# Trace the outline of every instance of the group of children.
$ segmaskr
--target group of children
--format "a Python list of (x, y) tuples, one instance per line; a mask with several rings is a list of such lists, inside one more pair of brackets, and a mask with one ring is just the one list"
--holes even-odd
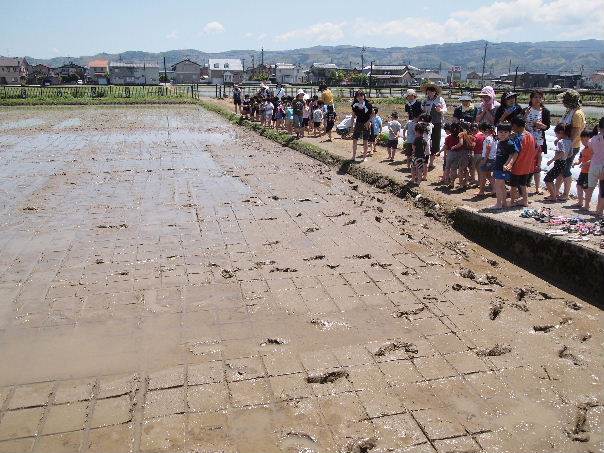
[(285, 131), (290, 134), (294, 134), (301, 139), (307, 133), (317, 137), (328, 134), (328, 142), (332, 140), (332, 131), (337, 117), (333, 105), (325, 105), (316, 95), (307, 99), (303, 99), (303, 92), (295, 97), (287, 96), (278, 97), (259, 94), (252, 96), (246, 93), (242, 101), (241, 113), (244, 118), (260, 122), (263, 126)]

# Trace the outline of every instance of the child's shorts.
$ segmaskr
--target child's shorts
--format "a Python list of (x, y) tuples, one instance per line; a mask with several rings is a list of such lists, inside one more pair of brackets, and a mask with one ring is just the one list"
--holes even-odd
[(389, 139), (387, 142), (387, 148), (390, 148), (397, 149), (398, 145), (398, 139)]
[(265, 115), (264, 115), (266, 120), (270, 120), (269, 121), (273, 119), (273, 114), (271, 113), (265, 113)]
[(499, 180), (509, 180), (511, 176), (511, 173), (507, 171), (499, 170), (495, 170), (494, 169), (493, 174), (494, 179)]
[(316, 128), (320, 128), (322, 124), (322, 122), (313, 122), (314, 127)]
[(403, 146), (403, 151), (405, 155), (409, 158), (411, 157), (413, 151), (412, 144), (412, 143), (405, 142)]
[(327, 121), (326, 124), (326, 131), (328, 132), (332, 130), (334, 126), (335, 123), (332, 121)]
[(374, 143), (376, 139), (376, 133), (375, 135), (373, 131), (370, 131), (368, 138), (368, 141), (372, 143)]
[(495, 161), (494, 159), (488, 159), (488, 160), (480, 165), (480, 171), (485, 172), (483, 173), (491, 172), (494, 170), (493, 169)]
[(515, 188), (522, 187), (526, 187), (528, 183), (528, 180), (530, 175), (516, 175), (512, 174), (510, 177), (510, 186)]
[(449, 151), (447, 156), (446, 169), (451, 170), (455, 170), (462, 169), (467, 166), (467, 151)]
[(302, 121), (302, 125), (303, 127), (307, 127), (309, 123), (309, 118), (303, 118)]
[(580, 187), (585, 190), (586, 189), (589, 187), (588, 184), (588, 173), (581, 172), (576, 182), (577, 186)]
[(303, 125), (303, 119), (302, 117), (298, 115), (294, 115), (293, 118), (293, 124), (295, 128), (301, 128)]
[(480, 165), (482, 160), (482, 155), (480, 154), (473, 154), (471, 159), (471, 163), (473, 168), (479, 168)]
[(419, 170), (423, 169), (425, 162), (425, 158), (423, 157), (413, 157), (413, 165), (415, 169)]
[(550, 183), (554, 181), (557, 177), (561, 175), (564, 169), (565, 165), (565, 160), (561, 159), (563, 160), (557, 160), (554, 162), (554, 166), (548, 171), (544, 179), (545, 183)]

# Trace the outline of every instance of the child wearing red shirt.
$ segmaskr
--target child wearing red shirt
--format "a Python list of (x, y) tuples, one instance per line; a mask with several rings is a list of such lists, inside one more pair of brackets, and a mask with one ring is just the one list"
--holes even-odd
[(589, 146), (589, 140), (593, 135), (590, 131), (584, 130), (581, 134), (581, 142), (584, 147), (580, 154), (579, 159), (576, 163), (573, 164), (573, 167), (579, 165), (581, 169), (581, 172), (576, 182), (578, 201), (573, 207), (580, 208), (589, 211), (590, 204), (593, 188), (588, 188), (588, 177), (593, 151)]
[[(530, 176), (534, 171), (538, 156), (537, 144), (534, 136), (525, 130), (525, 119), (519, 115), (511, 119), (512, 129), (515, 135), (514, 139), (519, 150), (519, 155), (512, 166), (510, 182), (511, 189), (510, 193), (511, 205), (518, 205), (528, 207), (528, 196), (526, 187)], [(521, 197), (521, 201), (517, 201)]]

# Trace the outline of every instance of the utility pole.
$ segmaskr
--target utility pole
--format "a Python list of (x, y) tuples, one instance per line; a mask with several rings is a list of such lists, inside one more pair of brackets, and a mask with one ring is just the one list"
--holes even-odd
[(167, 78), (166, 59), (165, 55), (163, 58), (164, 74), (164, 83), (167, 83), (168, 79)]
[(263, 68), (264, 64), (264, 50), (262, 46), (261, 51), (261, 65)]
[(510, 58), (509, 63), (508, 75), (509, 74), (511, 73), (511, 69), (512, 61)]
[(361, 72), (363, 71), (364, 67), (364, 53), (366, 52), (366, 48), (364, 45), (361, 50)]
[(246, 59), (244, 58), (242, 58), (242, 63), (243, 71), (245, 74), (245, 63)]
[(577, 84), (577, 86), (579, 89), (582, 85), (583, 73), (584, 69), (584, 65), (582, 63), (580, 71), (580, 78)]
[(514, 93), (516, 91), (517, 79), (518, 72), (519, 68), (519, 66), (516, 66), (515, 70), (514, 85), (513, 89)]
[(481, 87), (484, 87), (484, 79), (486, 60), (487, 50), (488, 44), (488, 40), (485, 44), (483, 58), (482, 70), (481, 83)]
[(253, 55), (251, 55), (252, 67), (252, 71), (256, 70), (255, 69), (255, 56)]
[(370, 92), (371, 94), (372, 80), (372, 76), (374, 60), (373, 59), (370, 63), (369, 83)]

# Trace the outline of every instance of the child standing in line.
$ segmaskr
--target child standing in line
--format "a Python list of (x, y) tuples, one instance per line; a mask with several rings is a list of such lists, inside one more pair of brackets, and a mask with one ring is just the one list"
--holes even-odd
[[(593, 152), (590, 167), (588, 178), (588, 183), (590, 187), (595, 189), (599, 183), (599, 195), (595, 215), (601, 218), (604, 212), (604, 116), (598, 121), (597, 134), (590, 139), (589, 146)], [(594, 134), (597, 132), (594, 129)]]
[(388, 140), (387, 144), (388, 156), (388, 160), (392, 162), (394, 159), (396, 151), (398, 144), (398, 137), (402, 127), (398, 120), (398, 114), (396, 111), (391, 113), (390, 120), (388, 123)]
[(589, 211), (591, 199), (594, 188), (590, 188), (588, 182), (588, 176), (593, 152), (589, 145), (589, 141), (593, 135), (590, 131), (584, 130), (581, 134), (581, 142), (584, 147), (579, 156), (579, 160), (573, 164), (573, 167), (579, 165), (581, 171), (576, 183), (578, 200), (574, 207)]
[(410, 117), (403, 132), (404, 145), (403, 146), (403, 151), (406, 157), (407, 166), (410, 170), (412, 166), (413, 142), (415, 141), (415, 127), (417, 124), (416, 120)]
[(497, 127), (498, 143), (493, 172), (494, 184), (494, 188), (497, 199), (496, 204), (490, 209), (495, 210), (500, 210), (508, 206), (507, 199), (506, 180), (509, 180), (512, 166), (518, 155), (518, 150), (515, 144), (510, 140), (511, 134), (511, 124), (501, 124)]
[(424, 135), (427, 130), (425, 124), (421, 122), (415, 125), (415, 139), (413, 143), (413, 157), (412, 178), (412, 182), (419, 186), (423, 178), (426, 155), (427, 145)]
[(429, 167), (428, 162), (434, 160), (430, 158), (430, 151), (432, 148), (431, 144), (432, 138), (432, 133), (434, 126), (431, 121), (431, 116), (428, 114), (422, 114), (419, 118), (420, 122), (424, 124), (426, 132), (422, 135), (426, 144), (428, 154), (427, 155), (429, 159), (425, 160), (426, 165), (424, 165), (423, 169), (422, 180), (427, 180), (427, 175)]
[(321, 133), (321, 128), (323, 121), (323, 102), (319, 101), (316, 106), (312, 114), (313, 122), (313, 136), (318, 137)]
[(268, 99), (265, 103), (264, 113), (265, 119), (265, 126), (270, 127), (272, 127), (273, 123), (274, 104), (272, 103), (270, 99)]
[[(518, 156), (512, 165), (510, 183), (511, 188), (510, 195), (512, 206), (519, 206), (528, 207), (528, 201), (527, 186), (530, 175), (534, 172), (538, 157), (538, 153), (537, 144), (534, 136), (525, 129), (525, 119), (521, 116), (517, 116), (511, 119), (511, 123), (512, 129), (515, 135), (515, 143), (519, 151)], [(520, 195), (522, 201), (517, 201)]]
[(373, 110), (372, 129), (370, 137), (371, 154), (373, 155), (376, 151), (377, 139), (382, 130), (383, 122), (382, 118), (378, 113), (378, 108), (374, 108)]
[(494, 136), (494, 127), (487, 123), (482, 123), (479, 127), (484, 136), (482, 147), (481, 162), (479, 176), (479, 189), (477, 193), (478, 196), (484, 195), (487, 178), (489, 180), (491, 191), (494, 186), (494, 181), (492, 177), (492, 173), (496, 155), (497, 147), (496, 139)]
[(443, 126), (443, 130), (445, 131), (445, 139), (443, 144), (436, 156), (443, 154), (442, 174), (439, 181), (440, 184), (446, 183), (448, 180), (446, 165), (448, 151), (447, 144), (447, 140), (451, 133), (451, 124), (446, 122)]
[(266, 121), (265, 111), (267, 102), (265, 99), (262, 99), (259, 104), (258, 109), (259, 114), (260, 118), (260, 122), (263, 127)]
[(473, 152), (471, 157), (470, 174), (470, 184), (479, 184), (480, 174), (480, 167), (482, 159), (482, 152), (483, 144), (485, 136), (483, 132), (479, 129), (477, 124), (473, 123), (470, 127), (470, 131), (474, 138), (474, 145)]
[(242, 115), (245, 119), (249, 119), (250, 113), (250, 98), (249, 94), (245, 94), (244, 98), (242, 102)]
[(328, 136), (327, 142), (332, 142), (332, 130), (335, 124), (337, 116), (334, 109), (333, 105), (327, 105), (327, 110), (324, 117), (325, 123), (325, 132)]
[(571, 148), (572, 142), (570, 138), (573, 126), (560, 123), (555, 127), (554, 132), (557, 138), (554, 142), (556, 149), (554, 157), (547, 162), (548, 166), (553, 163), (554, 165), (548, 172), (544, 179), (547, 189), (550, 194), (544, 201), (557, 202), (559, 194), (554, 182), (562, 173), (564, 169), (565, 161), (570, 156), (572, 152)]
[(464, 189), (468, 187), (469, 183), (468, 179), (470, 174), (470, 170), (472, 166), (472, 157), (475, 144), (475, 138), (470, 129), (471, 124), (466, 122), (462, 122), (460, 124), (462, 129), (459, 135), (460, 140), (463, 144), (461, 148), (463, 152), (462, 159), (464, 163), (460, 163), (461, 167), (460, 186)]
[(311, 100), (307, 99), (304, 106), (302, 116), (302, 124), (303, 128), (310, 132), (310, 118), (312, 114), (311, 104)]
[(288, 134), (292, 135), (293, 131), (293, 118), (294, 114), (292, 105), (290, 100), (289, 99), (286, 103), (285, 108), (285, 124)]
[(447, 182), (450, 189), (454, 188), (455, 180), (459, 177), (460, 186), (465, 186), (465, 181), (464, 177), (465, 173), (465, 168), (467, 165), (465, 157), (465, 152), (463, 148), (464, 143), (461, 137), (462, 130), (460, 123), (453, 123), (450, 127), (450, 134), (447, 138), (445, 143), (447, 156), (446, 165)]

